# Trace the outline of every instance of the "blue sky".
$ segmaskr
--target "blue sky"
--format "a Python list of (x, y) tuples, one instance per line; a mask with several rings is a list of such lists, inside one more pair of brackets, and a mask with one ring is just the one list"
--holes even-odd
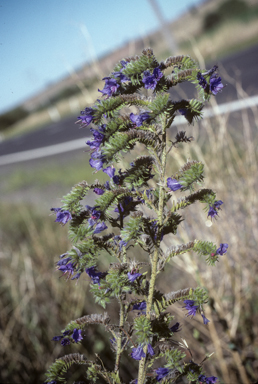
[[(47, 85), (68, 74), (69, 68), (77, 68), (91, 59), (94, 54), (98, 56), (120, 46), (131, 39), (144, 35), (158, 28), (158, 22), (148, 0), (12, 0), (0, 0), (0, 60), (1, 66), (0, 79), (1, 83), (0, 102), (0, 113), (10, 109), (47, 86)], [(172, 20), (187, 10), (190, 6), (199, 4), (201, 0), (156, 0), (160, 6), (165, 20)]]

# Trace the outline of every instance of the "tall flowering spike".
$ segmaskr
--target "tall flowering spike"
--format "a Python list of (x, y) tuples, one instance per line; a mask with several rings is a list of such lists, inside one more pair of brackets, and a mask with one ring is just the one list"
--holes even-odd
[(216, 250), (216, 254), (218, 254), (222, 256), (222, 255), (226, 253), (228, 248), (228, 244), (226, 243), (221, 243), (219, 248)]
[(103, 89), (104, 90), (97, 90), (108, 97), (112, 96), (113, 94), (117, 92), (117, 91), (120, 86), (115, 79), (113, 79), (109, 77), (106, 77), (101, 80), (105, 80), (105, 85)]
[[(90, 129), (92, 136), (86, 143), (90, 151), (89, 165), (96, 171), (102, 170), (111, 178), (103, 185), (98, 182), (92, 185), (84, 181), (76, 185), (64, 199), (64, 208), (52, 208), (58, 222), (64, 225), (71, 220), (69, 234), (73, 247), (57, 259), (56, 268), (69, 278), (78, 280), (84, 272), (89, 276), (90, 288), (96, 303), (104, 308), (113, 299), (119, 306), (119, 321), (109, 325), (110, 318), (106, 313), (87, 315), (69, 323), (63, 332), (53, 338), (64, 346), (71, 344), (71, 349), (83, 340), (82, 330), (86, 324), (99, 324), (112, 333), (111, 345), (115, 356), (114, 376), (101, 364), (91, 362), (87, 372), (89, 381), (97, 382), (97, 375), (118, 382), (122, 382), (120, 361), (122, 355), (133, 345), (131, 357), (139, 362), (139, 382), (175, 381), (178, 373), (203, 383), (214, 384), (218, 378), (202, 376), (202, 366), (185, 360), (185, 354), (174, 345), (171, 349), (171, 338), (182, 328), (178, 321), (168, 328), (173, 317), (167, 307), (180, 300), (184, 300), (183, 307), (187, 316), (195, 316), (198, 310), (206, 326), (210, 321), (203, 315), (208, 297), (204, 289), (196, 287), (183, 289), (166, 293), (159, 290), (158, 284), (161, 280), (157, 278), (172, 257), (192, 250), (206, 257), (206, 262), (212, 265), (227, 252), (228, 244), (222, 242), (218, 248), (211, 242), (198, 240), (165, 249), (166, 244), (160, 244), (166, 234), (177, 234), (178, 227), (183, 218), (178, 211), (196, 202), (206, 202), (206, 209), (211, 219), (217, 216), (223, 202), (215, 199), (215, 193), (210, 189), (202, 188), (176, 201), (170, 202), (171, 191), (184, 190), (203, 178), (203, 164), (197, 161), (189, 162), (173, 178), (167, 176), (173, 156), (169, 159), (169, 153), (180, 143), (190, 143), (193, 138), (180, 131), (176, 136), (176, 141), (169, 143), (171, 136), (168, 131), (176, 116), (180, 113), (191, 123), (200, 117), (204, 102), (211, 94), (216, 95), (224, 86), (216, 72), (217, 66), (203, 72), (189, 56), (171, 57), (159, 64), (151, 49), (145, 49), (141, 56), (127, 58), (119, 63), (109, 77), (104, 77), (105, 84), (101, 91), (103, 97), (91, 108), (87, 107), (78, 118), (83, 125), (95, 124), (95, 128)], [(172, 100), (164, 90), (183, 81), (195, 83), (200, 100)], [(61, 363), (86, 363), (83, 355), (73, 353), (55, 361), (48, 373), (49, 383), (54, 384), (64, 379), (60, 369)], [(141, 151), (144, 145), (148, 154), (128, 158), (131, 168), (122, 170), (116, 163), (122, 154), (131, 150)], [(84, 199), (91, 191), (98, 201), (83, 209)], [(99, 272), (96, 267), (106, 255), (105, 262), (112, 263), (106, 272)], [(138, 256), (137, 246), (148, 254), (148, 261), (132, 260)], [(164, 365), (155, 369), (151, 365), (155, 357), (164, 359)], [(152, 91), (150, 96), (140, 94), (143, 88)], [(169, 67), (173, 68), (173, 74), (168, 76), (164, 70)], [(138, 112), (132, 114), (130, 108), (138, 108)], [(188, 348), (187, 342), (183, 339), (184, 346)]]
[(70, 212), (67, 210), (63, 210), (60, 208), (51, 208), (50, 210), (55, 212), (56, 214), (56, 218), (55, 222), (59, 222), (59, 223), (64, 225), (70, 220), (72, 220), (72, 216)]

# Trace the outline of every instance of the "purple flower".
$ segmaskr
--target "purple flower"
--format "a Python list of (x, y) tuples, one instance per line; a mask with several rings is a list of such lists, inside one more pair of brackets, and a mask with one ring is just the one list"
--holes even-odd
[(104, 194), (105, 191), (103, 189), (99, 188), (94, 188), (93, 190), (97, 195), (101, 195)]
[[(131, 357), (136, 360), (140, 360), (146, 356), (143, 350), (143, 345), (139, 344), (137, 348), (133, 348), (132, 350)], [(152, 357), (155, 353), (151, 345), (149, 344), (148, 343), (147, 351)]]
[(104, 169), (103, 168), (103, 172), (104, 172), (111, 178), (113, 178), (115, 173), (115, 168), (114, 168), (110, 166), (108, 167)]
[(182, 307), (185, 308), (188, 312), (187, 316), (195, 316), (197, 309), (198, 311), (199, 306), (193, 304), (196, 302), (193, 300), (184, 300), (185, 306)]
[(72, 219), (72, 217), (71, 213), (67, 210), (63, 210), (60, 208), (51, 208), (50, 210), (55, 212), (56, 214), (56, 218), (55, 222), (59, 222), (64, 225), (70, 220)]
[(199, 382), (201, 382), (201, 383), (205, 381), (206, 380), (206, 376), (202, 374), (202, 376), (201, 374), (198, 378)]
[(188, 112), (187, 108), (182, 108), (180, 109), (179, 110), (180, 114), (184, 116), (186, 116)]
[[(157, 240), (158, 228), (159, 230), (158, 225), (156, 220), (154, 221), (152, 221), (150, 225), (151, 229), (150, 227), (151, 231), (151, 234), (155, 242)], [(164, 236), (163, 234), (163, 230), (161, 233), (160, 241), (162, 241)]]
[(62, 265), (57, 269), (63, 272), (63, 275), (67, 273), (68, 275), (68, 279), (74, 272), (74, 267), (75, 267), (74, 263), (69, 263), (65, 265)]
[(206, 377), (206, 376), (202, 374), (202, 375), (199, 376), (198, 379), (200, 383), (207, 384), (215, 384), (217, 382), (218, 378), (213, 376), (209, 377)]
[(214, 204), (209, 206), (208, 216), (212, 217), (211, 218), (211, 219), (218, 215), (218, 210), (222, 209), (220, 207), (223, 203), (220, 199), (219, 201), (215, 201)]
[(180, 331), (181, 330), (180, 327), (180, 323), (178, 322), (176, 322), (173, 326), (169, 328), (171, 332), (175, 333)]
[(139, 344), (137, 348), (133, 348), (132, 350), (131, 357), (136, 360), (140, 360), (146, 356), (143, 350), (143, 346)]
[(73, 276), (71, 280), (79, 279), (79, 278), (81, 274), (81, 272), (79, 272), (74, 276)]
[(98, 171), (102, 169), (103, 167), (104, 162), (106, 161), (104, 155), (100, 152), (102, 151), (96, 151), (91, 154), (91, 159), (89, 161), (90, 166), (94, 168)]
[[(94, 140), (92, 141), (89, 140), (85, 143), (90, 146), (90, 149), (95, 150), (97, 150), (100, 146), (105, 136), (100, 132), (99, 131), (94, 129), (90, 129), (93, 134), (94, 138)], [(104, 125), (100, 127), (100, 131), (101, 129), (104, 133), (105, 126), (106, 125)], [(103, 126), (104, 128), (102, 128)]]
[(156, 381), (160, 381), (166, 376), (167, 376), (170, 371), (170, 369), (166, 368), (164, 368), (160, 367), (162, 368), (157, 368), (155, 371), (157, 375), (156, 379), (158, 380)]
[(107, 274), (106, 272), (97, 272), (95, 266), (93, 266), (89, 268), (86, 268), (86, 272), (89, 276), (91, 279), (93, 284), (97, 284), (100, 285), (100, 279), (104, 278)]
[(182, 184), (181, 184), (175, 179), (167, 178), (167, 187), (171, 189), (171, 191), (175, 191), (183, 187)]
[(130, 114), (130, 118), (132, 122), (133, 123), (138, 127), (140, 127), (143, 123), (144, 121), (149, 119), (150, 117), (150, 116), (148, 112), (144, 112), (139, 115), (135, 115), (132, 113)]
[(156, 355), (155, 354), (155, 353), (151, 345), (152, 344), (148, 344), (147, 349), (147, 353), (148, 353), (152, 356)]
[(214, 73), (213, 73), (211, 77), (210, 78), (210, 90), (213, 95), (217, 95), (224, 87), (221, 81), (221, 77), (218, 77), (218, 75)]
[(134, 304), (132, 310), (136, 310), (140, 311), (144, 313), (146, 313), (146, 308), (147, 306), (146, 301), (144, 301)]
[(211, 321), (207, 319), (204, 314), (201, 314), (202, 318), (203, 316), (203, 321), (204, 325), (205, 325), (209, 324), (207, 323)]
[(137, 273), (134, 271), (130, 272), (127, 273), (128, 279), (131, 283), (135, 281), (138, 277), (142, 276), (142, 274), (138, 273)]
[(158, 82), (163, 76), (163, 74), (159, 67), (157, 67), (153, 70), (153, 74), (151, 76), (150, 71), (145, 71), (144, 74), (142, 81), (144, 84), (145, 89), (150, 89), (155, 90), (156, 86)]
[(81, 334), (82, 330), (81, 332), (81, 329), (79, 329), (75, 328), (73, 331), (72, 337), (76, 343), (77, 343), (83, 339), (82, 335)]
[(59, 260), (57, 263), (58, 266), (66, 265), (71, 259), (71, 257), (67, 257), (67, 258)]
[(121, 70), (116, 72), (112, 72), (112, 75), (116, 78), (118, 78), (121, 82), (122, 83), (130, 80), (126, 75), (122, 73), (123, 67)]
[(226, 243), (221, 243), (219, 248), (216, 250), (216, 254), (218, 254), (222, 256), (223, 254), (227, 252), (228, 246), (228, 244)]
[(97, 224), (93, 233), (96, 234), (97, 234), (103, 231), (108, 228), (105, 223), (106, 222), (101, 222), (103, 223), (99, 223)]
[(69, 338), (65, 338), (61, 341), (61, 345), (64, 346), (71, 344), (70, 343), (70, 342)]
[(201, 72), (198, 72), (197, 77), (198, 82), (199, 80), (199, 85), (204, 89), (206, 89), (207, 85), (207, 81), (205, 79), (202, 75)]
[(100, 90), (97, 91), (101, 92), (103, 95), (107, 95), (109, 97), (113, 95), (118, 89), (120, 86), (115, 79), (113, 79), (109, 77), (106, 77), (101, 80), (105, 80), (105, 85), (102, 91)]
[(119, 243), (119, 250), (121, 253), (122, 248), (126, 246), (128, 242), (127, 242), (123, 240), (122, 239)]
[(204, 383), (209, 384), (215, 384), (217, 382), (218, 378), (213, 376), (209, 377), (206, 377), (206, 382)]
[(86, 124), (86, 126), (90, 124), (94, 117), (94, 109), (90, 108), (85, 108), (85, 110), (83, 111), (81, 111), (81, 115), (77, 118), (82, 122)]
[(59, 341), (65, 336), (61, 335), (63, 336), (55, 336), (51, 339), (54, 341)]

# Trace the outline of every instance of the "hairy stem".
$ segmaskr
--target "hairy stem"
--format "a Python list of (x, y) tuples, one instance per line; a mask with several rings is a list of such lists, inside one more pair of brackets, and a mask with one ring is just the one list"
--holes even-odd
[[(159, 180), (159, 193), (158, 216), (158, 223), (161, 227), (163, 218), (164, 198), (165, 173), (166, 165), (166, 160), (167, 156), (166, 149), (166, 119), (163, 123), (163, 131), (162, 138), (163, 146), (161, 162), (161, 170)], [(150, 320), (151, 312), (151, 307), (152, 307), (155, 284), (157, 273), (157, 266), (160, 248), (160, 242), (159, 240), (155, 249), (154, 254), (152, 259), (151, 268), (151, 276), (150, 280), (149, 291), (147, 300), (146, 317)], [(145, 365), (147, 356), (147, 346), (145, 346), (144, 350), (146, 357), (141, 359), (139, 364), (138, 379), (138, 384), (143, 384), (145, 379), (146, 371)]]
[(124, 305), (121, 299), (122, 298), (119, 298), (120, 310), (120, 315), (119, 326), (120, 328), (119, 335), (116, 341), (117, 343), (117, 349), (115, 367), (115, 372), (118, 372), (119, 370), (120, 361), (122, 350), (122, 346), (123, 330), (122, 330), (124, 326), (124, 319), (125, 315), (124, 310)]

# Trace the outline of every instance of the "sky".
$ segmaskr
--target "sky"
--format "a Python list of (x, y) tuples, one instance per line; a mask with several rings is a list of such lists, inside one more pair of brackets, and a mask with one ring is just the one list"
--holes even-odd
[[(54, 82), (68, 74), (71, 68), (76, 69), (80, 67), (85, 63), (114, 49), (133, 39), (158, 29), (159, 23), (155, 14), (148, 0), (0, 0), (0, 82), (1, 86), (0, 95), (0, 114), (16, 106)], [(175, 19), (194, 5), (198, 5), (201, 0), (156, 0), (164, 17), (168, 21)]]

